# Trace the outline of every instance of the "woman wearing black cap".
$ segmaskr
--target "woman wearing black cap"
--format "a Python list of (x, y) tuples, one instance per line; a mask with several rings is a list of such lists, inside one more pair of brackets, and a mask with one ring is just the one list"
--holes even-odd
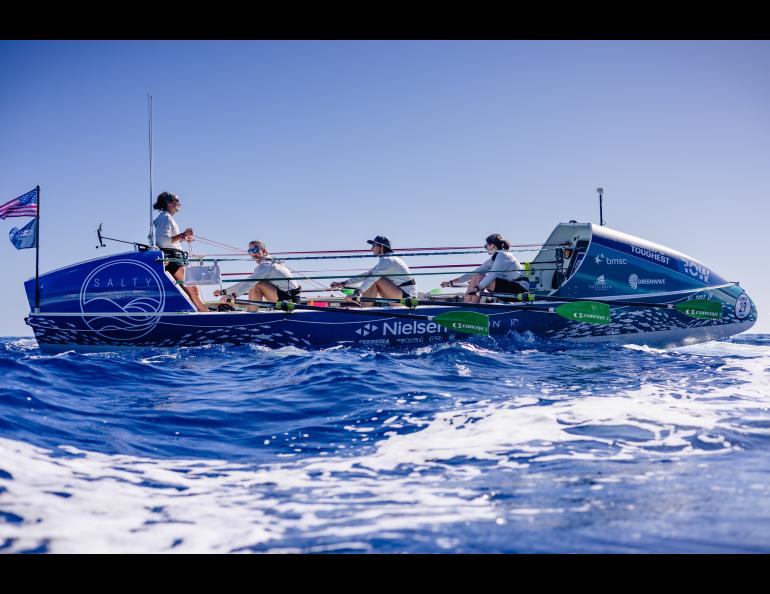
[(511, 244), (497, 233), (487, 237), (485, 241), (485, 248), (491, 257), (474, 270), (455, 279), (441, 283), (442, 287), (454, 287), (469, 280), (465, 298), (466, 303), (478, 303), (480, 299), (480, 291), (486, 290), (502, 293), (523, 293), (529, 289), (529, 282), (519, 261), (509, 250)]
[[(334, 289), (340, 289), (349, 286), (360, 285), (355, 294), (362, 297), (378, 297), (392, 299), (396, 299), (416, 297), (417, 293), (415, 279), (406, 263), (399, 257), (393, 255), (389, 238), (378, 236), (371, 240), (366, 241), (372, 246), (371, 250), (374, 255), (380, 258), (378, 264), (370, 270), (341, 282), (332, 282), (330, 286)], [(371, 306), (374, 302), (361, 302), (365, 306)]]
[[(194, 237), (193, 228), (188, 228), (180, 233), (178, 226), (173, 217), (181, 209), (181, 202), (178, 196), (168, 192), (163, 192), (158, 196), (153, 208), (162, 212), (153, 221), (155, 232), (155, 243), (164, 253), (167, 258), (180, 259), (184, 257), (181, 240), (191, 241)], [(201, 299), (199, 288), (195, 286), (186, 286), (182, 284), (184, 280), (184, 266), (177, 262), (169, 262), (166, 266), (166, 270), (181, 284), (183, 289), (188, 295), (198, 311), (209, 311)]]

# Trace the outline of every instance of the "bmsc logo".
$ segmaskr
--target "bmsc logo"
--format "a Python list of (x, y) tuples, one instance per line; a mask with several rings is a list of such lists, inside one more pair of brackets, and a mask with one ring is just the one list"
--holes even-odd
[(165, 295), (161, 280), (155, 271), (145, 263), (131, 260), (117, 260), (99, 266), (88, 275), (83, 283), (80, 293), (80, 307), (84, 323), (98, 335), (111, 340), (135, 340), (151, 332), (159, 322), (160, 317), (156, 314), (163, 311), (165, 303)]

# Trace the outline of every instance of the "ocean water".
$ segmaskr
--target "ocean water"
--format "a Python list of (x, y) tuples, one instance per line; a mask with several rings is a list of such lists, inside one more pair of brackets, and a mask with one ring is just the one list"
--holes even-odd
[(571, 346), (528, 340), (472, 339), (468, 342), (380, 352), (357, 347), (316, 350), (215, 347), (121, 353), (41, 355), (33, 338), (0, 338), (0, 552), (219, 552), (480, 553), (770, 552), (770, 335), (751, 334), (669, 351), (640, 347)]

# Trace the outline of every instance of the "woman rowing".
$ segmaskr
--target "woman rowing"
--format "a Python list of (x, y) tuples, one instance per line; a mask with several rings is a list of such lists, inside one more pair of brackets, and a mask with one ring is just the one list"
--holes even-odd
[(498, 234), (494, 234), (487, 237), (485, 241), (485, 248), (491, 257), (474, 270), (457, 278), (440, 283), (442, 287), (454, 287), (458, 283), (468, 283), (465, 299), (466, 303), (479, 303), (482, 291), (487, 290), (491, 292), (508, 293), (516, 294), (526, 292), (529, 288), (529, 281), (525, 274), (522, 266), (516, 257), (509, 251), (510, 243)]
[[(330, 285), (332, 289), (341, 289), (350, 286), (360, 285), (355, 291), (354, 296), (359, 297), (396, 299), (416, 297), (416, 282), (408, 266), (401, 258), (394, 255), (388, 237), (378, 236), (371, 240), (366, 240), (371, 246), (372, 253), (380, 258), (376, 266), (364, 273), (350, 278), (341, 282), (332, 282)], [(374, 302), (361, 302), (365, 306), (371, 306)]]
[(199, 288), (194, 286), (184, 286), (184, 266), (180, 263), (186, 258), (181, 245), (182, 240), (190, 241), (194, 240), (194, 233), (192, 228), (188, 228), (180, 233), (178, 226), (173, 217), (181, 209), (181, 202), (178, 196), (168, 192), (162, 192), (157, 198), (153, 208), (162, 212), (153, 221), (156, 245), (161, 249), (166, 257), (175, 260), (168, 262), (165, 268), (181, 286), (188, 295), (198, 311), (204, 312), (209, 310), (201, 299)]
[[(249, 243), (248, 250), (252, 257), (258, 264), (250, 276), (243, 281), (234, 285), (226, 290), (218, 290), (214, 292), (214, 296), (222, 296), (221, 301), (225, 302), (247, 293), (250, 301), (259, 301), (266, 300), (274, 303), (278, 301), (298, 301), (301, 288), (292, 278), (294, 273), (281, 263), (274, 260), (269, 255), (264, 242), (254, 240)], [(249, 305), (249, 311), (257, 311), (259, 306)]]

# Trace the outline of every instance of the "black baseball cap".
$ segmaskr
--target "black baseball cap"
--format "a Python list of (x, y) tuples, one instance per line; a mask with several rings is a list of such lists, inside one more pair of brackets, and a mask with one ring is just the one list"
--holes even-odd
[(371, 245), (380, 245), (388, 249), (388, 250), (392, 250), (391, 246), (390, 241), (387, 237), (381, 236), (377, 236), (372, 240), (367, 240), (367, 243)]

